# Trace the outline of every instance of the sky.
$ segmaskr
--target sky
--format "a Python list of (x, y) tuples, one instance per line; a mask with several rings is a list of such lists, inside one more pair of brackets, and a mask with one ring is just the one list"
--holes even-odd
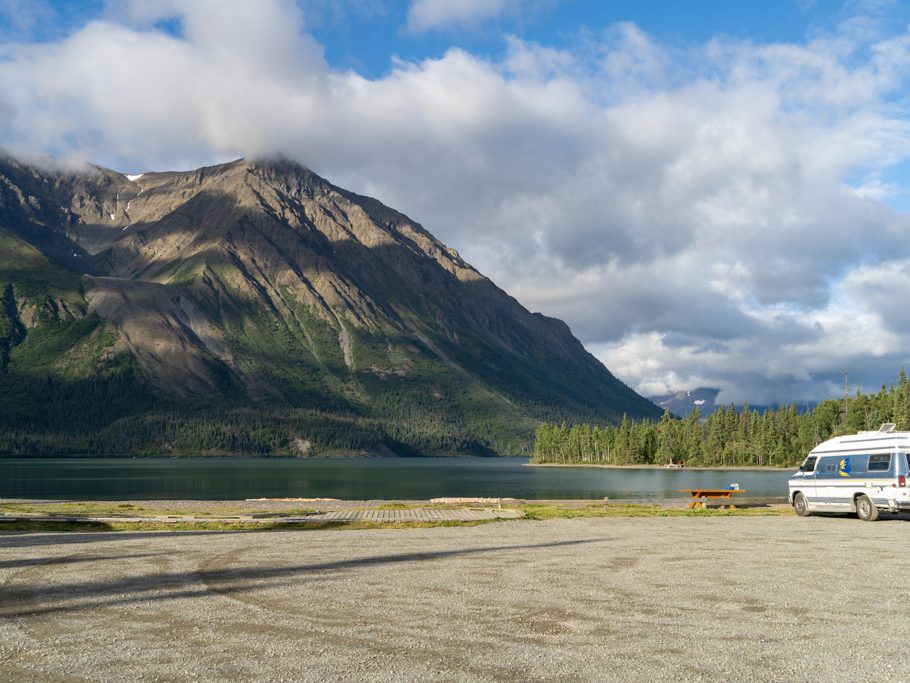
[(0, 0), (0, 146), (18, 155), (97, 163), (126, 173), (188, 169), (245, 156), (282, 153), (345, 188), (376, 197), (420, 223), (531, 310), (564, 319), (589, 350), (626, 383), (645, 395), (716, 386), (723, 402), (800, 402), (842, 395), (845, 369), (854, 390), (875, 391), (910, 363), (910, 4), (885, 0), (768, 0), (764, 2), (641, 0), (88, 0), (84, 1)]

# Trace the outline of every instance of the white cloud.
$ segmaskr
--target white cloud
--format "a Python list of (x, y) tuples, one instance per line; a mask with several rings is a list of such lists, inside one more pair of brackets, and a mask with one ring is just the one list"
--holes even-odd
[[(910, 72), (910, 34), (882, 35), (849, 18), (842, 31), (801, 44), (769, 45), (717, 40), (689, 48), (664, 46), (631, 24), (618, 25), (566, 49), (507, 39), (507, 56), (495, 63), (456, 49), (419, 63), (396, 62), (387, 76), (373, 80), (329, 67), (318, 44), (305, 33), (307, 16), (291, 1), (264, 0), (249, 11), (219, 13), (209, 1), (136, 2), (112, 5), (105, 17), (54, 43), (0, 46), (0, 145), (24, 152), (81, 157), (122, 170), (189, 167), (242, 155), (280, 152), (296, 158), (340, 185), (372, 195), (418, 219), (532, 309), (562, 318), (623, 379), (645, 392), (719, 385), (724, 399), (766, 401), (817, 397), (836, 388), (845, 367), (857, 383), (873, 390), (910, 359), (910, 327), (897, 323), (899, 303), (906, 300), (910, 253), (908, 218), (887, 204), (901, 183), (894, 176), (910, 154), (905, 75)], [(183, 30), (177, 38), (154, 29), (154, 22), (178, 16)]]
[(407, 18), (407, 29), (415, 33), (431, 30), (442, 30), (475, 25), (482, 21), (498, 17), (507, 12), (515, 11), (521, 5), (521, 0), (413, 0), (409, 8)]

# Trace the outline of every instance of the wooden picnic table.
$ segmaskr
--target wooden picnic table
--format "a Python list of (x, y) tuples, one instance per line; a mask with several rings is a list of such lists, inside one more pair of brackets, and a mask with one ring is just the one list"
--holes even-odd
[(694, 488), (690, 489), (680, 489), (679, 492), (688, 493), (693, 497), (689, 504), (689, 509), (700, 508), (704, 508), (704, 502), (709, 498), (714, 498), (729, 501), (719, 506), (720, 508), (727, 507), (730, 509), (736, 509), (736, 507), (732, 502), (732, 498), (733, 494), (744, 493), (745, 489), (719, 489)]

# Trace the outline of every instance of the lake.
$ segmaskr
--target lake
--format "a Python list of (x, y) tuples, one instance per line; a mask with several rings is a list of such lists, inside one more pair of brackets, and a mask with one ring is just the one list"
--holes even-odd
[(526, 467), (527, 458), (418, 458), (272, 459), (236, 458), (128, 459), (0, 458), (0, 498), (74, 499), (78, 500), (163, 499), (235, 500), (248, 498), (325, 497), (358, 500), (426, 499), (436, 497), (510, 497), (528, 499), (647, 499), (680, 497), (676, 489), (698, 487), (723, 488), (734, 481), (755, 497), (785, 497), (790, 471), (624, 469)]

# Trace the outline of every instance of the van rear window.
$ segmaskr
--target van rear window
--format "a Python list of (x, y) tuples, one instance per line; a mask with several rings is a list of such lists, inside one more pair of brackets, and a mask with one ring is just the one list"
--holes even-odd
[(869, 455), (868, 471), (886, 471), (890, 470), (891, 462), (891, 454), (880, 454), (878, 455)]

